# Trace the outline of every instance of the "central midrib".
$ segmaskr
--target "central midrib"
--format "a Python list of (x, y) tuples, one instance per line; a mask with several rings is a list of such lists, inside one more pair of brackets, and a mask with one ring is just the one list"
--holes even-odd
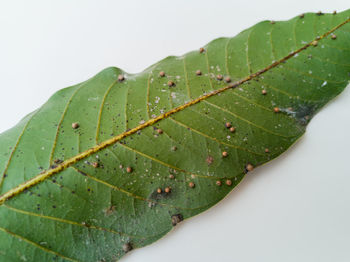
[(169, 117), (174, 114), (211, 97), (241, 85), (253, 79), (270, 70), (291, 58), (295, 55), (312, 46), (314, 41), (320, 41), (341, 27), (350, 22), (350, 18), (349, 18), (318, 38), (308, 43), (302, 47), (290, 53), (281, 59), (258, 71), (240, 80), (221, 88), (199, 97), (156, 117), (151, 119), (128, 131), (124, 132), (97, 145), (63, 162), (56, 167), (39, 174), (33, 178), (19, 185), (0, 196), (0, 206), (7, 200), (19, 194), (25, 190), (34, 186), (50, 177), (71, 166), (81, 160), (112, 145), (121, 140), (147, 127), (151, 126), (160, 121)]

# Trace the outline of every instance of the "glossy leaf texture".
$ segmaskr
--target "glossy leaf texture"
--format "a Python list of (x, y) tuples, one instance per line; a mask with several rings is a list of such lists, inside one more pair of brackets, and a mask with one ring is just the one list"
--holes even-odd
[(161, 238), (179, 222), (204, 211), (214, 205), (229, 193), (251, 169), (272, 160), (290, 147), (305, 131), (307, 124), (317, 111), (346, 87), (350, 77), (350, 10), (335, 14), (306, 14), (287, 21), (276, 22), (264, 21), (231, 38), (219, 38), (197, 50), (178, 57), (168, 57), (138, 74), (129, 74), (117, 68), (107, 68), (86, 82), (60, 90), (43, 106), (27, 116), (16, 126), (0, 135), (0, 261), (114, 261), (133, 249), (147, 245)]

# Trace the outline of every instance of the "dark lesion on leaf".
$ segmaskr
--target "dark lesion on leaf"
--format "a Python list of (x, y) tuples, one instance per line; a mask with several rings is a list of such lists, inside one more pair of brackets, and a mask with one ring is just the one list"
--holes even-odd
[(300, 103), (293, 105), (294, 112), (295, 112), (294, 116), (300, 125), (306, 126), (317, 112), (319, 108), (320, 107), (315, 104), (309, 103)]
[(171, 218), (171, 222), (173, 226), (177, 226), (176, 225), (184, 220), (183, 216), (180, 214), (174, 214), (176, 215), (172, 215)]
[(133, 247), (132, 243), (128, 242), (129, 243), (125, 243), (122, 247), (123, 251), (126, 253), (130, 252), (133, 248)]
[(115, 206), (112, 205), (108, 207), (104, 210), (105, 215), (108, 216), (112, 214), (115, 210)]
[(208, 155), (206, 159), (207, 164), (210, 165), (214, 162), (214, 158), (212, 156)]

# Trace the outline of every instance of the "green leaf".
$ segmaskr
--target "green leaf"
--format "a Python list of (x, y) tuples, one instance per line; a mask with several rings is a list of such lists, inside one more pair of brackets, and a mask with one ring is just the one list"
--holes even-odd
[(121, 258), (127, 251), (150, 244), (163, 236), (181, 221), (204, 211), (217, 203), (237, 185), (248, 171), (273, 159), (289, 148), (304, 133), (307, 124), (318, 110), (345, 88), (349, 81), (350, 63), (350, 10), (337, 14), (307, 14), (282, 22), (263, 21), (232, 38), (220, 38), (211, 42), (200, 51), (194, 51), (180, 57), (168, 57), (140, 73), (133, 75), (116, 68), (107, 68), (86, 82), (59, 91), (43, 106), (23, 119), (17, 126), (0, 135), (0, 219), (0, 261), (18, 261), (24, 259), (30, 261), (111, 261)]

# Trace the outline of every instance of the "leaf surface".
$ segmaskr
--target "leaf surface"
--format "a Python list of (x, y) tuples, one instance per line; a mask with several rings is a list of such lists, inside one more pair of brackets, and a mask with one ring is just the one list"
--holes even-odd
[(350, 62), (350, 10), (337, 14), (309, 14), (280, 22), (263, 21), (232, 38), (219, 38), (206, 45), (203, 50), (190, 52), (180, 57), (168, 57), (138, 74), (129, 74), (117, 68), (107, 68), (86, 82), (59, 91), (43, 106), (27, 116), (16, 126), (0, 135), (0, 261), (19, 261), (24, 258), (30, 261), (111, 261), (121, 258), (127, 251), (150, 244), (165, 235), (179, 222), (204, 211), (214, 205), (229, 193), (251, 169), (272, 160), (290, 147), (305, 131), (306, 126), (318, 110), (343, 90), (349, 82)]

